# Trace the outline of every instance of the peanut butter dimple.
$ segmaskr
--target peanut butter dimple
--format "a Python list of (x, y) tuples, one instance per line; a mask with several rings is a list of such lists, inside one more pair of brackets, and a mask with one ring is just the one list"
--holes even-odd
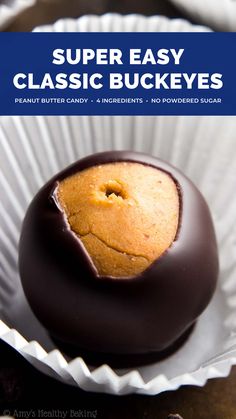
[(116, 162), (92, 167), (69, 177), (59, 183), (57, 197), (60, 204), (65, 213), (71, 229), (83, 243), (99, 274), (104, 276), (125, 277), (134, 276), (145, 270), (151, 263), (162, 255), (171, 245), (175, 238), (179, 220), (179, 197), (176, 185), (171, 176), (160, 170), (143, 164), (130, 162)]

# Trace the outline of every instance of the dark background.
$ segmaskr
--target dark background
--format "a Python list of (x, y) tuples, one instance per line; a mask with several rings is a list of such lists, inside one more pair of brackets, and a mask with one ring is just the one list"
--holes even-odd
[[(0, 412), (22, 418), (31, 417), (62, 417), (62, 412), (66, 412), (68, 417), (73, 417), (70, 413), (70, 409), (74, 411), (74, 417), (88, 418), (92, 417), (114, 419), (166, 419), (170, 413), (178, 413), (185, 419), (236, 419), (236, 368), (233, 369), (229, 377), (211, 380), (203, 388), (191, 387), (183, 387), (174, 392), (167, 392), (157, 396), (111, 396), (103, 394), (87, 393), (75, 388), (65, 385), (45, 376), (34, 369), (18, 354), (7, 345), (0, 341)], [(108, 12), (116, 12), (124, 14), (131, 13), (141, 13), (145, 15), (162, 14), (172, 17), (187, 17), (182, 14), (166, 0), (82, 0), (38, 0), (36, 5), (21, 13), (16, 20), (7, 27), (7, 31), (28, 31), (40, 24), (50, 23), (63, 16), (76, 17), (89, 13), (100, 14)]]
[(11, 24), (7, 28), (8, 31), (26, 31), (31, 30), (36, 26), (42, 24), (50, 23), (62, 17), (78, 17), (87, 14), (95, 14), (100, 15), (109, 12), (114, 12), (123, 14), (136, 13), (140, 13), (146, 15), (162, 14), (172, 17), (180, 17), (179, 11), (166, 0), (38, 0), (36, 5), (22, 12), (20, 16)]

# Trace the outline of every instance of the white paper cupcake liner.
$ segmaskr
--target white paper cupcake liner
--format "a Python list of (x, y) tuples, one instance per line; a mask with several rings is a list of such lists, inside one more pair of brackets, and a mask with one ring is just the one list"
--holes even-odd
[(2, 30), (19, 14), (25, 9), (29, 8), (30, 7), (37, 2), (35, 1), (37, 0), (14, 0), (8, 1), (10, 0), (4, 0), (2, 1), (0, 0), (0, 30)]
[[(0, 239), (0, 289), (1, 317), (7, 323), (12, 325), (16, 330), (9, 329), (2, 321), (0, 325), (0, 336), (24, 356), (33, 365), (45, 373), (67, 383), (77, 385), (85, 390), (121, 394), (131, 393), (156, 394), (166, 390), (173, 390), (184, 384), (203, 386), (208, 378), (228, 375), (232, 365), (236, 363), (236, 263), (236, 234), (235, 219), (236, 207), (235, 186), (236, 156), (234, 134), (236, 126), (236, 119), (229, 117), (72, 117), (2, 117), (0, 121), (0, 148), (1, 164), (0, 181), (1, 199), (0, 212), (2, 221)], [(47, 352), (42, 347), (39, 342), (43, 341), (46, 335), (45, 331), (37, 326), (37, 337), (33, 327), (29, 330), (22, 327), (21, 318), (28, 309), (25, 304), (17, 270), (17, 244), (23, 216), (32, 197), (42, 184), (56, 172), (77, 159), (91, 153), (109, 149), (130, 149), (146, 152), (167, 160), (185, 172), (198, 186), (205, 196), (213, 213), (219, 245), (221, 265), (221, 273), (218, 287), (212, 302), (200, 318), (191, 336), (181, 349), (170, 357), (158, 363), (130, 370), (122, 370), (114, 371), (107, 366), (102, 366), (91, 371), (80, 357), (68, 363), (57, 349)], [(33, 341), (28, 342), (20, 333)], [(52, 343), (48, 342), (49, 349), (53, 348)], [(29, 320), (33, 316), (29, 310)]]
[[(66, 383), (78, 386), (85, 390), (110, 393), (119, 395), (131, 393), (148, 394), (157, 394), (166, 390), (173, 390), (187, 384), (203, 386), (208, 378), (227, 376), (232, 365), (236, 363), (236, 251), (236, 225), (235, 221), (236, 205), (235, 187), (236, 159), (235, 139), (236, 119), (231, 117), (145, 117), (123, 116), (83, 117), (1, 117), (0, 122), (0, 213), (1, 220), (0, 233), (0, 312), (2, 320), (0, 324), (0, 336), (27, 359), (34, 366), (45, 373)], [(17, 268), (17, 248), (21, 225), (26, 209), (34, 194), (53, 174), (74, 161), (86, 155), (96, 152), (111, 149), (130, 149), (145, 152), (169, 161), (188, 175), (198, 186), (206, 198), (213, 213), (219, 245), (221, 268), (219, 283), (214, 298), (199, 320), (191, 336), (176, 353), (161, 362), (129, 370), (112, 370), (109, 366), (104, 365), (92, 370), (80, 357), (67, 362), (61, 352), (55, 347), (44, 329), (34, 317), (27, 304), (23, 294)], [(58, 30), (93, 30), (95, 21), (96, 30), (107, 30), (112, 27), (112, 18), (116, 23), (113, 28), (120, 30), (170, 30), (180, 28), (184, 30), (199, 30), (185, 22), (168, 21), (164, 18), (123, 17), (107, 15), (103, 17), (87, 17), (74, 21), (61, 21), (55, 25)], [(27, 317), (28, 322), (22, 321)]]
[(39, 32), (108, 32), (192, 32), (211, 31), (208, 28), (197, 25), (193, 25), (185, 19), (172, 19), (162, 16), (155, 16), (147, 17), (137, 14), (122, 15), (115, 13), (108, 13), (101, 16), (93, 15), (86, 15), (77, 19), (67, 18), (60, 19), (53, 24), (45, 25), (35, 28), (34, 31)]
[(171, 0), (173, 4), (180, 8), (180, 9), (188, 14), (192, 18), (197, 22), (204, 24), (216, 30), (223, 31), (236, 31), (236, 4), (235, 0), (175, 0)]

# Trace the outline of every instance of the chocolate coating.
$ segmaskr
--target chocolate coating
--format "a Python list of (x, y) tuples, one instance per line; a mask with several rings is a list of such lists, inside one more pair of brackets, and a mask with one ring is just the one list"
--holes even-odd
[[(51, 179), (37, 194), (29, 207), (23, 225), (19, 249), (19, 267), (24, 291), (32, 308), (36, 315), (51, 334), (61, 341), (89, 351), (124, 356), (150, 354), (165, 350), (177, 340), (195, 321), (208, 304), (213, 294), (216, 284), (218, 272), (218, 256), (214, 230), (208, 207), (204, 199), (192, 182), (176, 169), (163, 161), (143, 154), (125, 151), (112, 151), (93, 155), (85, 158), (72, 165)], [(64, 215), (55, 198), (55, 193), (58, 182), (75, 173), (96, 165), (121, 161), (138, 162), (158, 168), (171, 175), (178, 187), (181, 204), (181, 216), (177, 235), (171, 247), (158, 259), (139, 275), (125, 279), (99, 276), (90, 258), (80, 241), (70, 229)]]

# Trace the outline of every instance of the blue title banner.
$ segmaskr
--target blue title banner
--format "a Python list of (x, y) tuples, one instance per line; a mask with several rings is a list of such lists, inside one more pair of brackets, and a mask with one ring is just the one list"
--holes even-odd
[(236, 33), (1, 33), (0, 38), (0, 115), (236, 115)]

